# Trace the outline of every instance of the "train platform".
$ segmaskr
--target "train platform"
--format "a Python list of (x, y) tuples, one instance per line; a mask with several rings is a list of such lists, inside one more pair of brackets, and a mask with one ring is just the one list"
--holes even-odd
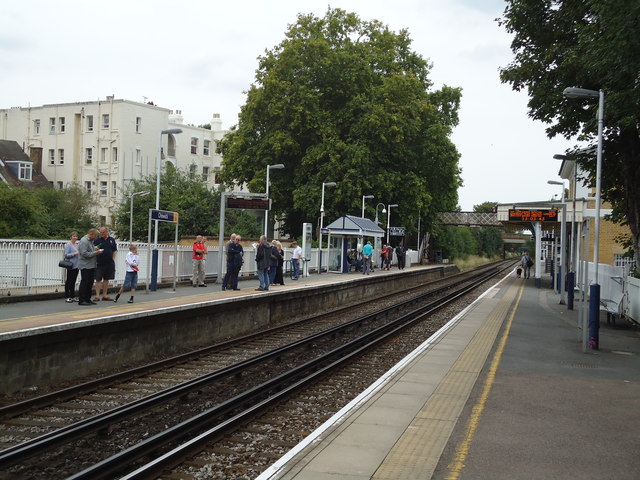
[[(129, 292), (124, 292), (117, 303), (110, 301), (102, 301), (90, 306), (82, 306), (75, 303), (66, 303), (60, 293), (55, 299), (52, 294), (32, 295), (14, 299), (10, 302), (0, 303), (0, 335), (18, 330), (42, 328), (59, 324), (125, 314), (134, 314), (146, 311), (199, 303), (216, 299), (230, 298), (264, 293), (255, 291), (260, 284), (256, 276), (246, 276), (239, 280), (239, 291), (228, 290), (222, 291), (221, 284), (210, 280), (204, 288), (193, 288), (191, 284), (178, 284), (175, 289), (165, 286), (154, 291), (146, 291), (144, 287), (136, 291), (133, 304), (128, 304)], [(285, 285), (272, 286), (269, 292), (283, 292), (293, 288), (334, 283), (338, 280), (345, 281), (360, 274), (353, 272), (348, 274), (314, 273), (296, 280), (285, 278)], [(376, 275), (394, 274), (393, 270), (389, 272), (376, 271)], [(109, 298), (115, 298), (115, 291), (110, 291)], [(414, 265), (413, 269), (428, 268)]]
[(260, 479), (314, 480), (415, 479), (637, 479), (640, 475), (640, 332), (632, 325), (607, 326), (604, 314), (601, 320), (600, 349), (583, 352), (578, 319), (578, 304), (574, 311), (559, 303), (559, 296), (550, 288), (536, 288), (533, 280), (520, 279), (512, 272), (369, 388), (257, 478)]

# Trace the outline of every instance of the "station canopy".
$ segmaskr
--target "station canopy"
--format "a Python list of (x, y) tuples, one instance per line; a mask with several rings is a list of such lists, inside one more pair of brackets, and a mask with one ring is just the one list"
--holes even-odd
[(329, 233), (332, 235), (356, 236), (379, 237), (384, 237), (385, 231), (381, 228), (373, 221), (369, 219), (347, 215), (344, 215), (322, 229), (324, 234)]

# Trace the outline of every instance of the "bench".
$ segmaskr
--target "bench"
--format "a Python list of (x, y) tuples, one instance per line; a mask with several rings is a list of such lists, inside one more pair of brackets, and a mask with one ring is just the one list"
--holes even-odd
[(624, 292), (616, 292), (612, 295), (613, 299), (600, 299), (600, 311), (607, 311), (607, 324), (612, 324), (615, 326), (616, 317), (620, 318), (622, 315)]

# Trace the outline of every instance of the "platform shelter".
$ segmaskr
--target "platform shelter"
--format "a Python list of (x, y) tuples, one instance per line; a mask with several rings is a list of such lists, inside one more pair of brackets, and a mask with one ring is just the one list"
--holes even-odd
[(373, 221), (369, 219), (347, 215), (344, 215), (337, 219), (322, 230), (323, 235), (328, 235), (328, 251), (326, 252), (328, 268), (329, 272), (340, 273), (345, 273), (349, 272), (351, 265), (349, 261), (349, 254), (355, 254), (359, 256), (363, 246), (367, 241), (371, 241), (375, 251), (379, 252), (382, 239), (386, 232)]

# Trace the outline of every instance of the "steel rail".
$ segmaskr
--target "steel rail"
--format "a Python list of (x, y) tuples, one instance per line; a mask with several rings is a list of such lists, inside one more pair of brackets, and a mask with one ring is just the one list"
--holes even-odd
[[(172, 365), (177, 365), (191, 360), (195, 358), (245, 342), (311, 321), (326, 314), (324, 313), (308, 318), (302, 319), (283, 325), (277, 326), (220, 343), (202, 348), (138, 367), (133, 368), (97, 379), (89, 381), (25, 400), (0, 407), (0, 418), (10, 418), (29, 411), (50, 406), (55, 403), (74, 398), (80, 395), (93, 393), (97, 390), (160, 370)], [(369, 302), (368, 300), (336, 309), (329, 313), (336, 314), (342, 311), (347, 311)], [(451, 279), (468, 275), (469, 272), (461, 272), (446, 278)], [(487, 267), (493, 265), (492, 263), (482, 266)], [(389, 297), (396, 294), (392, 293), (384, 297)]]
[[(490, 273), (485, 273), (471, 285), (465, 286), (439, 299), (403, 315), (396, 320), (367, 333), (355, 340), (339, 347), (317, 358), (305, 363), (196, 416), (149, 438), (72, 476), (67, 480), (111, 479), (115, 473), (119, 475), (135, 462), (150, 454), (155, 454), (166, 445), (192, 437), (184, 444), (166, 453), (161, 453), (159, 457), (134, 471), (124, 475), (122, 479), (141, 479), (150, 478), (162, 470), (174, 465), (206, 443), (221, 437), (261, 411), (279, 401), (287, 395), (312, 381), (331, 370), (343, 364), (416, 322), (426, 315), (451, 303), (499, 273), (499, 269), (493, 269)], [(244, 411), (234, 414), (238, 409), (248, 404)]]
[[(40, 455), (45, 451), (65, 444), (94, 432), (106, 430), (112, 425), (179, 398), (183, 398), (191, 393), (230, 376), (239, 374), (246, 369), (269, 360), (315, 343), (322, 339), (338, 334), (404, 306), (414, 303), (425, 297), (438, 294), (462, 283), (470, 282), (469, 277), (430, 291), (420, 296), (363, 316), (343, 324), (330, 328), (306, 338), (272, 350), (246, 360), (160, 391), (143, 398), (61, 428), (33, 439), (0, 451), (0, 467), (6, 468), (36, 455)], [(253, 338), (255, 334), (247, 337)], [(482, 272), (474, 276), (482, 275)]]

